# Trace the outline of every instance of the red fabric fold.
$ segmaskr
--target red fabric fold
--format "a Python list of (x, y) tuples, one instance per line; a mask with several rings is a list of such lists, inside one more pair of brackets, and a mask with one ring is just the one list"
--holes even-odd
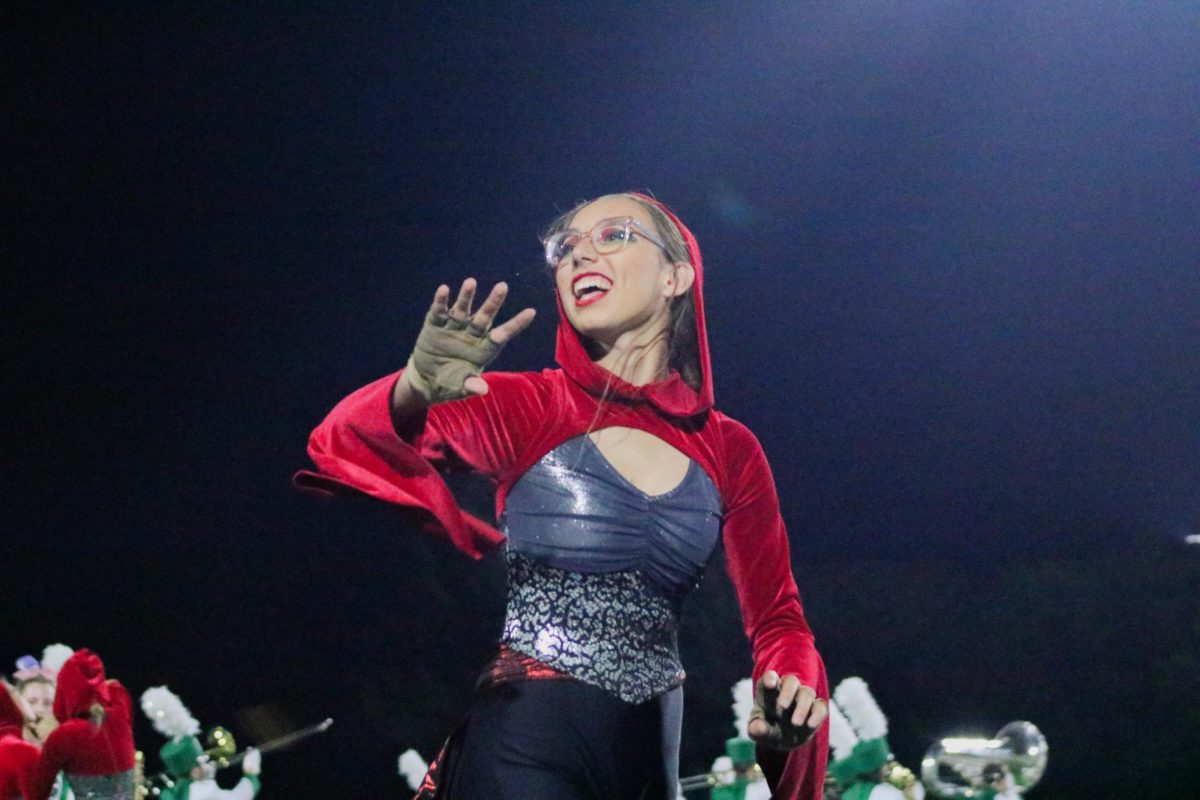
[(21, 739), (19, 734), (0, 734), (0, 800), (15, 800), (33, 797), (35, 774), (40, 753), (36, 746)]

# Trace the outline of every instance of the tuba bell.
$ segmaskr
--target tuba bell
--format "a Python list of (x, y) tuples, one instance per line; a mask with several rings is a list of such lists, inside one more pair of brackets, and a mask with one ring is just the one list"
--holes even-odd
[(1034, 724), (1024, 721), (1014, 721), (1001, 728), (993, 738), (973, 737), (947, 737), (933, 744), (922, 761), (921, 776), (923, 784), (934, 797), (949, 798), (974, 798), (1013, 797), (1024, 794), (1040, 780), (1046, 768), (1048, 751), (1045, 738)]

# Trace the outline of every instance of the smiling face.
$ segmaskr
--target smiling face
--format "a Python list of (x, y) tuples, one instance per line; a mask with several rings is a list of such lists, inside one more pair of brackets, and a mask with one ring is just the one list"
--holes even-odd
[[(670, 300), (687, 291), (691, 284), (691, 269), (689, 265), (672, 264), (663, 249), (642, 235), (634, 228), (626, 246), (618, 252), (598, 254), (590, 238), (584, 237), (555, 270), (556, 287), (568, 320), (579, 333), (608, 351), (624, 340), (632, 344), (645, 344), (666, 333)], [(604, 219), (632, 217), (657, 237), (663, 236), (642, 204), (629, 197), (607, 196), (582, 206), (570, 221), (568, 227), (578, 231), (590, 231)]]

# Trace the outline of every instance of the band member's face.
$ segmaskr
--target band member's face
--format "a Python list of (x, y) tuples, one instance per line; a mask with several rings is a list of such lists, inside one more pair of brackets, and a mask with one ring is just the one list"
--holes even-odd
[(53, 687), (46, 683), (36, 682), (26, 685), (20, 692), (20, 698), (30, 715), (36, 719), (40, 719), (52, 716), (52, 712), (54, 692)]

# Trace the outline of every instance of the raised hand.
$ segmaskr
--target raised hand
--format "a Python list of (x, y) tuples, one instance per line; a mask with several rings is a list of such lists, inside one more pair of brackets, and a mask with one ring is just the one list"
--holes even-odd
[(257, 748), (248, 748), (243, 758), (242, 765), (244, 775), (256, 776), (261, 774), (261, 762), (262, 758), (261, 753)]
[(755, 689), (754, 705), (751, 711), (748, 732), (750, 738), (762, 744), (781, 750), (793, 749), (805, 743), (823, 723), (828, 713), (827, 701), (817, 698), (815, 690), (802, 684), (794, 675), (788, 675), (781, 679), (775, 671), (769, 669), (759, 680)]
[(446, 285), (439, 286), (394, 399), (394, 405), (401, 404), (405, 384), (428, 405), (488, 392), (487, 383), (480, 375), (505, 343), (528, 326), (537, 312), (531, 308), (526, 308), (501, 325), (491, 326), (507, 295), (508, 287), (502, 282), (495, 285), (478, 310), (471, 312), (477, 282), (472, 278), (466, 278), (453, 305), (449, 304), (450, 290)]

